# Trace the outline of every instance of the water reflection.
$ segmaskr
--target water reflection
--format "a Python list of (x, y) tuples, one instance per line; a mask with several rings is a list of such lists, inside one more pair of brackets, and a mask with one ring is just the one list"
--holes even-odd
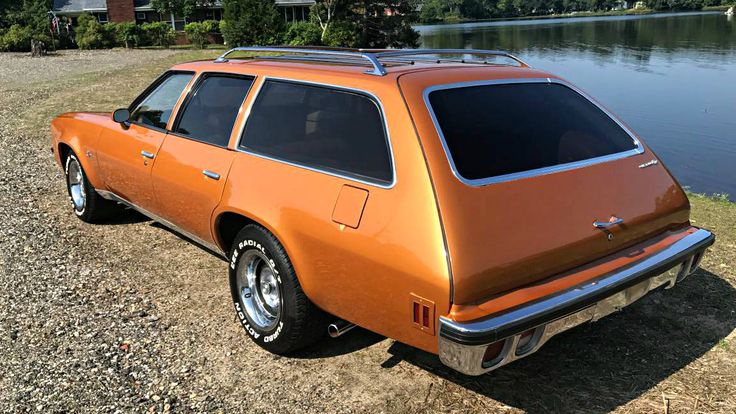
[(631, 125), (664, 160), (683, 185), (699, 192), (731, 194), (732, 199), (736, 197), (736, 78), (736, 21), (720, 13), (689, 13), (640, 16), (475, 23), (452, 25), (418, 26), (424, 47), (452, 48), (504, 49), (511, 51), (534, 66), (563, 76), (594, 95)]

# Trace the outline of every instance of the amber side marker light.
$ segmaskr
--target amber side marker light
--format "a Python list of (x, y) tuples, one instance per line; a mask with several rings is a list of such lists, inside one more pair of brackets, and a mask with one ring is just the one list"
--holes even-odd
[(435, 303), (414, 294), (411, 294), (412, 308), (412, 318), (413, 326), (429, 334), (434, 335)]

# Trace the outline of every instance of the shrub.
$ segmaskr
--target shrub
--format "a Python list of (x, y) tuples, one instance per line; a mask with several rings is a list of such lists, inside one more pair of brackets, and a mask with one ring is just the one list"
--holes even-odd
[(215, 30), (216, 24), (211, 21), (206, 21), (202, 22), (193, 22), (185, 25), (184, 29), (188, 41), (195, 47), (202, 49), (209, 43), (209, 34)]
[(220, 33), (220, 21), (214, 20), (207, 20), (202, 23), (208, 24), (210, 27), (210, 33)]
[(114, 35), (105, 27), (97, 21), (95, 17), (88, 13), (84, 13), (78, 18), (77, 25), (75, 29), (76, 35), (76, 41), (80, 49), (96, 49), (113, 47), (114, 41)]
[(321, 29), (317, 24), (309, 22), (297, 22), (289, 25), (285, 35), (285, 42), (291, 45), (297, 45), (301, 46), (308, 45), (321, 45), (321, 36), (322, 32)]
[(106, 28), (109, 32), (113, 33), (116, 44), (127, 48), (138, 47), (141, 43), (142, 31), (139, 25), (133, 22), (125, 22), (121, 23), (109, 23)]
[(157, 46), (168, 47), (174, 43), (176, 38), (176, 33), (168, 22), (153, 22), (143, 24), (141, 27), (147, 38), (150, 43)]
[(277, 9), (273, 1), (255, 0), (223, 0), (224, 19), (220, 26), (225, 42), (232, 46), (261, 45), (277, 44), (281, 42), (284, 26), (284, 19)]
[(11, 26), (0, 38), (0, 51), (13, 51), (18, 52), (25, 51), (29, 51), (31, 46), (31, 41), (33, 38), (33, 32), (31, 28), (27, 26), (21, 26), (16, 24)]
[(359, 34), (356, 25), (343, 21), (331, 23), (323, 38), (324, 45), (334, 47), (347, 47), (354, 48), (359, 46), (360, 40)]

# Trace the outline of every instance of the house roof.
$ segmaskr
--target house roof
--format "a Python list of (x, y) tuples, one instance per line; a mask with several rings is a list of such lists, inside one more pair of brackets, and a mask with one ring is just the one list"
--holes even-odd
[(53, 5), (53, 9), (55, 12), (74, 13), (80, 13), (86, 11), (103, 11), (107, 9), (106, 0), (54, 0)]
[[(103, 11), (107, 10), (106, 0), (53, 0), (53, 11), (64, 13), (80, 13), (86, 11)], [(316, 0), (275, 0), (276, 5), (281, 6), (309, 6), (314, 4)], [(150, 4), (152, 0), (133, 0), (135, 9), (152, 9)], [(222, 7), (222, 0), (214, 0), (210, 7)]]

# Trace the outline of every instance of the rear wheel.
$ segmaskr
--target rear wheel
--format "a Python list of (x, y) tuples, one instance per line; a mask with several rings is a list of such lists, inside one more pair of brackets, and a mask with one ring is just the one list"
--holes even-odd
[(287, 354), (309, 345), (324, 335), (327, 323), (327, 315), (313, 304), (303, 292), (290, 261), (283, 247), (273, 235), (261, 226), (255, 225), (248, 225), (239, 232), (230, 253), (230, 286), (236, 313), (242, 325), (253, 341), (268, 351), (278, 354)]
[(76, 155), (72, 151), (66, 159), (65, 166), (65, 172), (68, 192), (75, 215), (85, 222), (92, 223), (98, 222), (109, 217), (113, 213), (118, 210), (116, 204), (101, 197), (96, 191), (89, 181)]

